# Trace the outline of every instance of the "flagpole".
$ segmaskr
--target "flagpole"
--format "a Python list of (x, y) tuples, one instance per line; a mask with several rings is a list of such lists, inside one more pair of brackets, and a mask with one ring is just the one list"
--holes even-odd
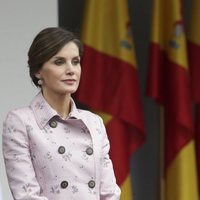
[(164, 152), (165, 154), (164, 150), (165, 142), (164, 123), (164, 109), (161, 105), (160, 110), (160, 200), (165, 200), (165, 178), (164, 176), (165, 172), (164, 165), (165, 159)]

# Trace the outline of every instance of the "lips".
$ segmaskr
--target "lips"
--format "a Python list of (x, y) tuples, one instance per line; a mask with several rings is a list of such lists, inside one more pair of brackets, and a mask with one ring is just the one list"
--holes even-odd
[(74, 79), (67, 79), (62, 81), (63, 83), (71, 85), (75, 83), (77, 81)]

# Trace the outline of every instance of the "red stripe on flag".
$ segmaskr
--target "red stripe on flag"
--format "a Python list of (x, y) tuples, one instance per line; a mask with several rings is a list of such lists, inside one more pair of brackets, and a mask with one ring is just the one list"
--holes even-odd
[(200, 103), (200, 86), (199, 82), (200, 74), (200, 56), (199, 58), (200, 52), (200, 45), (194, 44), (196, 43), (188, 42), (188, 53), (190, 65), (191, 77), (192, 93), (194, 102), (199, 103)]
[(150, 43), (150, 49), (149, 53), (150, 61), (148, 70), (147, 90), (147, 95), (155, 99), (157, 103), (160, 103), (164, 101), (164, 92), (163, 90), (164, 80), (162, 76), (164, 76), (164, 68), (159, 66), (161, 65), (160, 64), (164, 62), (164, 55), (161, 50), (159, 44), (154, 43)]
[[(137, 73), (135, 68), (131, 65), (121, 60), (99, 52), (92, 48), (85, 46), (85, 52), (84, 52), (87, 57), (83, 56), (82, 63), (83, 68), (81, 82), (78, 90), (75, 95), (78, 100), (83, 104), (90, 105), (92, 109), (95, 109), (103, 111), (115, 116), (124, 121), (131, 124), (141, 132), (139, 140), (143, 141), (144, 137), (144, 124), (142, 112), (141, 107), (141, 101), (139, 95), (140, 94)], [(136, 141), (137, 144), (141, 142)]]
[[(134, 149), (140, 144), (136, 144), (134, 141), (135, 137), (133, 127), (116, 118), (112, 118), (112, 119), (106, 126), (106, 128), (110, 142), (111, 147), (110, 150), (110, 156), (111, 156), (118, 184), (121, 185), (127, 177), (130, 172), (130, 157), (131, 159), (130, 148)], [(135, 145), (134, 146), (131, 147), (131, 145)]]

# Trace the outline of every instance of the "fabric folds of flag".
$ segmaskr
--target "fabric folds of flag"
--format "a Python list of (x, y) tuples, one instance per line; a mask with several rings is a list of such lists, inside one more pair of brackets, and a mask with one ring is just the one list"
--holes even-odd
[(151, 97), (159, 104), (163, 107), (164, 112), (163, 116), (164, 124), (163, 130), (164, 138), (164, 173), (163, 175), (165, 183), (163, 195), (165, 200), (186, 200), (190, 199), (194, 200), (198, 200), (197, 191), (196, 168), (194, 145), (194, 134), (192, 116), (192, 107), (190, 91), (189, 74), (187, 56), (186, 42), (184, 30), (184, 25), (182, 13), (183, 12), (181, 0), (154, 0), (153, 10), (152, 31), (150, 47), (150, 60), (147, 85), (147, 95)]
[(119, 0), (87, 0), (85, 5), (83, 25), (82, 26), (82, 40), (84, 44), (84, 54), (81, 62), (82, 66), (82, 77), (80, 85), (75, 97), (77, 101), (85, 105), (102, 116), (106, 127), (111, 146), (110, 155), (113, 162), (117, 183), (121, 187), (122, 193), (121, 199), (128, 200), (132, 199), (130, 172), (130, 161), (132, 153), (141, 145), (144, 139), (144, 122), (140, 96), (139, 85), (132, 37), (130, 29), (130, 22), (128, 12), (127, 2)]
[(189, 64), (191, 73), (191, 77), (192, 93), (193, 101), (200, 104), (200, 84), (199, 80), (200, 70), (200, 45), (200, 11), (199, 13), (200, 5), (200, 1), (196, 0), (192, 0), (191, 14), (189, 31), (188, 32), (188, 46)]
[(188, 34), (188, 46), (189, 64), (191, 75), (191, 84), (193, 101), (195, 105), (194, 108), (195, 116), (194, 114), (195, 120), (195, 136), (196, 152), (197, 168), (198, 174), (198, 178), (199, 194), (200, 192), (200, 82), (199, 78), (200, 72), (200, 19), (200, 11), (199, 13), (200, 5), (200, 1), (198, 0), (192, 0), (191, 11), (190, 23)]

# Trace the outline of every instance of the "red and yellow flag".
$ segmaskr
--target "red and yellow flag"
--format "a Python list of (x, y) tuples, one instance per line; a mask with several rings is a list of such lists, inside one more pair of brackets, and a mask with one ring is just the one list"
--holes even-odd
[(164, 191), (162, 195), (163, 199), (168, 200), (198, 200), (197, 188), (196, 165), (195, 158), (192, 113), (191, 107), (192, 105), (190, 91), (188, 66), (187, 57), (186, 40), (184, 30), (183, 11), (182, 0), (154, 0), (153, 13), (152, 29), (150, 51), (150, 58), (149, 75), (147, 85), (147, 94), (154, 99), (158, 103), (163, 106), (164, 112), (164, 125), (163, 129), (164, 139), (164, 183)]
[(198, 0), (192, 0), (191, 11), (190, 25), (188, 33), (188, 46), (189, 64), (191, 75), (191, 79), (192, 93), (193, 101), (195, 104), (194, 111), (195, 109), (195, 136), (196, 152), (196, 156), (198, 173), (199, 193), (200, 191), (200, 78), (200, 27), (200, 1)]
[(130, 26), (130, 20), (128, 14), (127, 2), (119, 0), (86, 0), (82, 30), (82, 40), (84, 44), (84, 55), (82, 59), (82, 77), (79, 89), (76, 94), (76, 99), (81, 103), (98, 112), (103, 117), (111, 145), (110, 155), (113, 162), (117, 183), (120, 185), (122, 192), (121, 200), (132, 200), (130, 172), (130, 162), (132, 153), (140, 146), (144, 139), (144, 128), (143, 113), (141, 108), (141, 104), (139, 86), (134, 49)]

